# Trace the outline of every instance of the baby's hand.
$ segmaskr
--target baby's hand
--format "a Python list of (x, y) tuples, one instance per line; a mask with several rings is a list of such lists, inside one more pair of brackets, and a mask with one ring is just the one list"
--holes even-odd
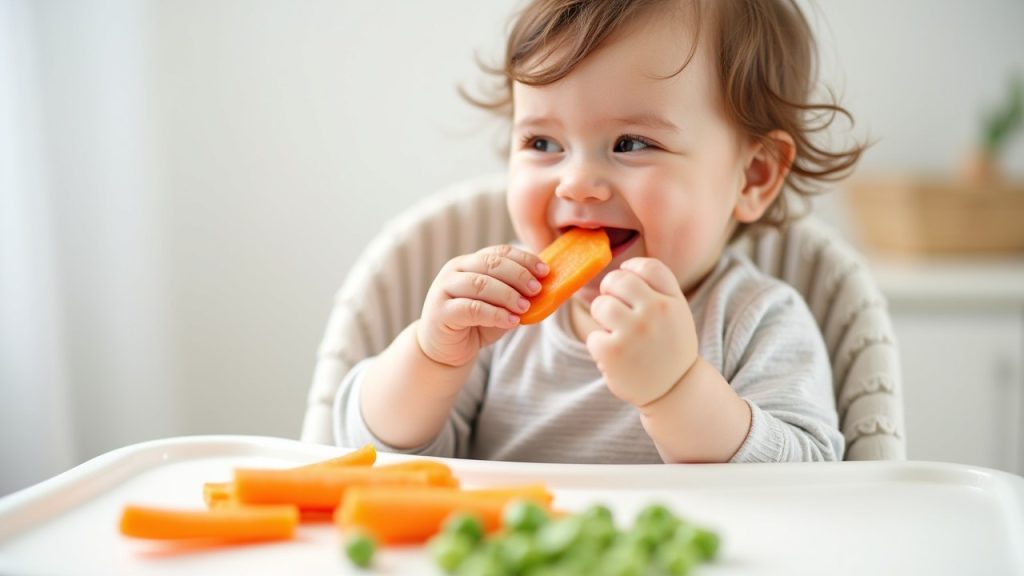
[(674, 275), (661, 261), (650, 258), (632, 258), (605, 276), (600, 285), (600, 293), (591, 304), (591, 316), (604, 329), (591, 332), (586, 341), (587, 347), (602, 373), (611, 392), (621, 399), (635, 406), (643, 406), (663, 396), (693, 365), (697, 357), (697, 335), (690, 309)]
[(420, 347), (427, 356), (437, 362), (453, 366), (461, 366), (473, 360), (481, 348), (490, 344), (520, 323), (519, 315), (530, 307), (526, 297), (535, 295), (540, 289), (538, 278), (547, 274), (547, 267), (537, 256), (507, 245), (499, 245), (485, 248), (471, 254), (459, 256), (446, 263), (436, 277), (428, 292), (416, 333)]

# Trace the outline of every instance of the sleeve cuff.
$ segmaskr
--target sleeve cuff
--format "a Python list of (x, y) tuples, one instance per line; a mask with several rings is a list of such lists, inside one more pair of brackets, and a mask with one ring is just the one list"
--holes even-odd
[(746, 438), (730, 461), (732, 463), (769, 463), (782, 461), (782, 456), (784, 445), (784, 436), (779, 427), (779, 423), (770, 418), (755, 404), (744, 398), (751, 409), (751, 426)]

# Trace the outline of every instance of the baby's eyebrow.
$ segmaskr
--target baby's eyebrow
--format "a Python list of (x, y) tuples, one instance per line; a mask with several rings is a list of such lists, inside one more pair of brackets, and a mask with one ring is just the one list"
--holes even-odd
[(562, 123), (556, 118), (544, 116), (526, 116), (514, 122), (514, 129), (519, 130), (527, 128), (540, 128), (552, 126), (557, 127), (561, 127)]
[(628, 125), (641, 126), (661, 130), (678, 132), (680, 129), (677, 125), (667, 118), (651, 113), (641, 113), (612, 119), (611, 122), (617, 125)]

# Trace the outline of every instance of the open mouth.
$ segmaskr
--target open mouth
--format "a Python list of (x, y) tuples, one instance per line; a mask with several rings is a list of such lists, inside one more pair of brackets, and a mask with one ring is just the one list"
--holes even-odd
[[(605, 227), (603, 228), (608, 236), (610, 242), (610, 246), (613, 257), (627, 249), (639, 236), (638, 231), (633, 229), (618, 228), (612, 227)], [(562, 233), (566, 232), (570, 227), (566, 227), (561, 230)]]

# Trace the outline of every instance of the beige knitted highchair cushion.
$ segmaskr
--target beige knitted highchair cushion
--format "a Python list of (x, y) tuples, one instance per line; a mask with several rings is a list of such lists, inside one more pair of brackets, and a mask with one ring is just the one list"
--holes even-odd
[[(356, 261), (337, 295), (319, 351), (302, 432), (303, 441), (333, 443), (332, 400), (343, 377), (359, 360), (380, 353), (403, 328), (419, 317), (424, 297), (436, 273), (450, 258), (489, 245), (514, 241), (515, 237), (505, 206), (505, 180), (500, 175), (464, 182), (427, 197), (388, 223)], [(804, 296), (823, 334), (830, 355), (840, 425), (846, 441), (846, 460), (905, 459), (905, 447), (899, 359), (885, 300), (860, 257), (844, 242), (814, 219), (805, 218), (782, 232), (773, 229), (751, 230), (734, 243), (765, 272), (794, 286)]]

